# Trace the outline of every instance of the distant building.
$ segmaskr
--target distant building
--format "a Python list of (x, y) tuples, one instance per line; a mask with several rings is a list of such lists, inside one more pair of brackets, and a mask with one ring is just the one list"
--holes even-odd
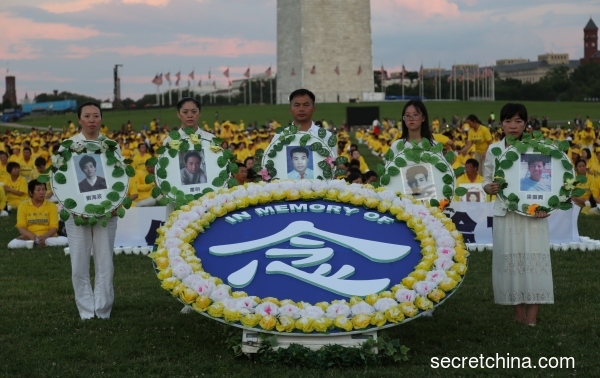
[(10, 104), (10, 107), (13, 108), (17, 106), (16, 85), (16, 80), (14, 76), (7, 76), (5, 77), (6, 89), (5, 93), (2, 97), (2, 103), (5, 103), (7, 100)]
[(539, 55), (537, 61), (528, 61), (524, 59), (501, 59), (496, 61), (495, 71), (499, 79), (515, 79), (525, 83), (536, 83), (548, 73), (553, 68), (563, 65), (568, 67), (571, 72), (580, 65), (580, 60), (569, 60), (569, 55), (565, 53), (548, 53)]
[(583, 29), (584, 33), (584, 57), (580, 60), (581, 64), (592, 62), (600, 63), (600, 51), (598, 51), (598, 29), (591, 17), (587, 24)]

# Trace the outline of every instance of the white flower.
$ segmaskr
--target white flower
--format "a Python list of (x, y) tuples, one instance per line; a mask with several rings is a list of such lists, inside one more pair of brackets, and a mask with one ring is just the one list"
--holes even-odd
[(416, 292), (420, 295), (424, 297), (426, 297), (428, 293), (432, 290), (437, 287), (437, 283), (430, 281), (420, 281), (415, 283), (413, 287)]
[(301, 316), (303, 317), (307, 317), (313, 319), (318, 319), (324, 316), (325, 312), (323, 311), (321, 307), (315, 306), (308, 306), (301, 310)]
[(350, 315), (351, 311), (350, 307), (345, 303), (336, 303), (329, 306), (325, 314), (328, 318), (333, 319), (334, 319), (338, 316), (343, 316), (347, 317)]
[(435, 267), (439, 270), (447, 270), (451, 268), (454, 263), (453, 261), (445, 257), (441, 257), (437, 259), (434, 262)]
[(99, 144), (101, 153), (104, 153), (109, 150), (109, 146), (106, 144), (104, 140), (101, 140)]
[(300, 310), (297, 306), (289, 304), (287, 305), (281, 306), (279, 309), (279, 314), (284, 316), (288, 316), (295, 320), (299, 318), (300, 318)]
[(454, 249), (452, 248), (444, 247), (440, 247), (442, 248), (438, 248), (436, 252), (436, 255), (440, 257), (448, 257), (446, 258), (452, 259), (456, 253)]
[(178, 238), (183, 232), (184, 231), (180, 228), (176, 227), (172, 227), (165, 233), (165, 237), (169, 238), (167, 239)]
[(56, 154), (51, 156), (52, 164), (55, 168), (59, 168), (65, 164), (64, 158), (60, 155), (58, 154)]
[(432, 270), (427, 273), (426, 280), (438, 284), (447, 277), (446, 272), (445, 270)]
[(168, 238), (164, 243), (164, 247), (168, 249), (173, 248), (179, 247), (184, 242), (177, 238)]
[(448, 247), (453, 248), (455, 245), (456, 240), (449, 235), (440, 238), (436, 240), (436, 243), (438, 247)]
[(395, 297), (397, 301), (401, 303), (404, 302), (412, 302), (415, 300), (416, 296), (416, 291), (414, 290), (405, 289), (401, 289), (396, 292)]
[(371, 314), (375, 312), (374, 308), (372, 306), (365, 302), (361, 302), (351, 307), (351, 309), (352, 315), (367, 314), (367, 315)]
[(256, 301), (253, 297), (245, 297), (241, 298), (237, 298), (236, 301), (236, 309), (240, 310), (240, 312), (245, 313), (250, 313), (257, 306), (257, 302)]
[(373, 306), (374, 309), (379, 312), (384, 312), (389, 308), (390, 308), (395, 306), (399, 304), (393, 299), (391, 298), (381, 298), (377, 300)]
[(178, 279), (182, 280), (186, 278), (192, 274), (193, 272), (192, 268), (187, 264), (187, 263), (184, 262), (180, 263), (176, 264), (178, 265), (173, 266), (172, 270), (173, 276), (177, 277)]
[(86, 148), (85, 144), (79, 141), (75, 141), (77, 142), (72, 143), (70, 147), (70, 149), (78, 153), (81, 153)]
[(397, 199), (399, 200), (397, 196), (393, 191), (389, 190), (387, 190), (377, 193), (377, 196), (382, 200), (386, 200), (392, 202)]
[(280, 311), (279, 307), (275, 304), (271, 302), (264, 302), (257, 305), (254, 310), (256, 314), (258, 314), (262, 316), (266, 316), (269, 315), (277, 317), (278, 316)]
[(214, 289), (210, 295), (211, 299), (216, 302), (222, 301), (225, 299), (230, 298), (230, 287), (227, 285), (222, 284), (217, 286), (215, 290)]

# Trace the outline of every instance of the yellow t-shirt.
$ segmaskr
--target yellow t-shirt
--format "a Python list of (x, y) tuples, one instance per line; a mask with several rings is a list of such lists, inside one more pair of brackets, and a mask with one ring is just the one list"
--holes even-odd
[(7, 204), (7, 200), (5, 192), (3, 187), (0, 187), (0, 211), (5, 209)]
[(58, 228), (58, 210), (55, 204), (46, 200), (38, 208), (34, 205), (31, 199), (20, 202), (17, 212), (17, 220), (16, 227), (19, 228), (24, 227), (29, 231), (37, 235), (42, 235), (49, 231), (52, 228)]
[(145, 178), (149, 172), (145, 171), (137, 171), (133, 181), (134, 181), (137, 188), (137, 192), (138, 196), (135, 202), (147, 199), (151, 197), (151, 192), (155, 185), (155, 183), (153, 182), (149, 184), (145, 184)]
[(491, 134), (488, 128), (480, 125), (476, 132), (473, 127), (469, 131), (467, 140), (471, 141), (475, 146), (475, 152), (483, 155), (486, 151), (488, 147), (492, 140)]
[(146, 160), (151, 159), (152, 155), (146, 152), (143, 156), (139, 153), (132, 157), (132, 164), (131, 164), (136, 171), (147, 172), (146, 169)]
[(16, 181), (12, 181), (12, 179), (9, 175), (7, 179), (8, 180), (4, 181), (4, 186), (18, 191), (24, 193), (21, 195), (14, 195), (16, 194), (6, 192), (6, 196), (8, 204), (13, 208), (17, 208), (21, 202), (28, 199), (28, 187), (26, 179), (20, 175)]
[(35, 163), (34, 165), (35, 159), (31, 157), (27, 163), (22, 157), (18, 162), (20, 166), (20, 175), (26, 179), (28, 179), (32, 170), (36, 170), (35, 167)]

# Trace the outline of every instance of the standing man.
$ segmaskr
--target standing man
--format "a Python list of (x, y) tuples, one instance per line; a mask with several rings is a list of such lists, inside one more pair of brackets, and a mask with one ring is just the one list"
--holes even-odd
[(477, 117), (473, 113), (466, 118), (466, 120), (470, 127), (465, 145), (460, 152), (464, 157), (472, 146), (475, 145), (475, 151), (474, 158), (478, 161), (479, 165), (478, 174), (483, 174), (483, 160), (485, 157), (488, 148), (493, 139), (488, 128), (483, 126)]
[[(307, 132), (317, 137), (320, 127), (313, 122), (312, 117), (316, 110), (315, 103), (315, 97), (314, 93), (306, 89), (297, 89), (291, 93), (289, 97), (290, 105), (290, 113), (293, 119), (293, 124), (299, 127), (299, 131)], [(326, 141), (333, 135), (328, 131), (326, 131), (326, 135), (323, 139)], [(337, 151), (332, 148), (332, 157), (337, 158)], [(275, 142), (278, 136), (277, 134), (271, 143)]]

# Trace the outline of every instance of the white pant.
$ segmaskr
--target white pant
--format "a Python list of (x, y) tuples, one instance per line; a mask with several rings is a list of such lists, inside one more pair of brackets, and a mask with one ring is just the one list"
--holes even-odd
[(148, 207), (155, 206), (158, 200), (151, 197), (146, 199), (138, 201), (135, 201), (135, 205), (138, 207)]
[[(45, 246), (64, 246), (68, 245), (68, 241), (67, 237), (61, 236), (55, 237), (48, 237), (45, 241)], [(15, 238), (8, 243), (8, 248), (26, 248), (26, 240), (17, 239)]]
[[(113, 265), (113, 257), (114, 243), (117, 225), (117, 217), (109, 218), (107, 227), (102, 227), (99, 223), (94, 226), (76, 226), (72, 218), (68, 219), (65, 223), (68, 237), (72, 270), (72, 279), (77, 307), (81, 318), (86, 319), (93, 318), (95, 314), (100, 318), (109, 318), (114, 300), (113, 277), (114, 270)], [(94, 279), (96, 287), (92, 290), (89, 273), (90, 267), (90, 257), (92, 250), (95, 270)]]

